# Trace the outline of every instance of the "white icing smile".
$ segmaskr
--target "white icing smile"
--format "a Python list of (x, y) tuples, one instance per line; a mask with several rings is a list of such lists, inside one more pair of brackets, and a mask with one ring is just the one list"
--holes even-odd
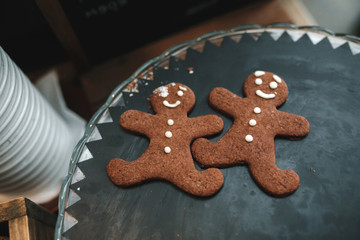
[(181, 101), (178, 100), (174, 103), (170, 103), (166, 100), (163, 101), (163, 105), (165, 105), (167, 107), (171, 108), (175, 108), (181, 104)]
[(265, 93), (261, 90), (256, 90), (256, 95), (265, 99), (270, 99), (275, 98), (276, 95), (271, 93), (272, 94), (267, 94)]

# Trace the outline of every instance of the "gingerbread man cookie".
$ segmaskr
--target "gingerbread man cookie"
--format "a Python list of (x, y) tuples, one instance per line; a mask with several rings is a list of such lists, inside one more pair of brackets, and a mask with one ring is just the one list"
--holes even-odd
[(307, 135), (310, 129), (310, 125), (304, 117), (280, 111), (276, 108), (286, 101), (288, 94), (288, 89), (284, 80), (270, 72), (257, 71), (246, 79), (243, 89), (245, 97), (242, 98), (231, 92), (223, 88), (216, 88), (211, 91), (209, 97), (209, 101), (210, 105), (219, 111), (233, 118), (234, 121), (232, 126), (218, 142), (211, 142), (203, 138), (197, 139), (192, 146), (192, 152), (195, 159), (204, 167), (228, 167), (243, 164), (247, 164), (250, 172), (254, 180), (263, 190), (271, 195), (279, 197), (287, 196), (295, 191), (299, 186), (299, 177), (294, 171), (287, 169), (279, 169), (276, 164), (274, 137), (279, 136), (295, 139), (301, 138)]
[(160, 87), (154, 90), (150, 100), (152, 107), (156, 114), (154, 115), (134, 110), (127, 111), (120, 116), (120, 124), (124, 129), (147, 136), (150, 140), (150, 144), (144, 153), (137, 159), (130, 162), (119, 159), (112, 159), (107, 166), (107, 173), (112, 182), (117, 185), (125, 187), (155, 179), (160, 179), (168, 181), (172, 183), (184, 191), (197, 196), (210, 196), (216, 193), (223, 185), (223, 177), (222, 173), (219, 169), (213, 168), (207, 169), (203, 171), (198, 171), (195, 167), (190, 148), (190, 144), (195, 138), (212, 135), (219, 132), (223, 129), (223, 121), (219, 116), (213, 115), (208, 115), (192, 118), (188, 118), (187, 114), (195, 106), (195, 96), (192, 90), (188, 87), (182, 84), (176, 83), (173, 83)]

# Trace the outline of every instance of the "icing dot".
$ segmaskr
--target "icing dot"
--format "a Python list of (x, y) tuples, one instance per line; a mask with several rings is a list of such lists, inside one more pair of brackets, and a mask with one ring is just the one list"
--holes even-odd
[(257, 123), (255, 119), (251, 119), (249, 122), (250, 127), (251, 126), (255, 126)]
[(171, 126), (174, 124), (174, 120), (170, 119), (168, 119), (167, 123), (170, 127)]
[(265, 75), (265, 72), (263, 71), (255, 71), (255, 73), (254, 73), (256, 77), (259, 77)]
[(261, 109), (259, 107), (255, 107), (253, 111), (255, 111), (253, 112), (257, 114), (261, 113)]
[(276, 82), (281, 83), (282, 81), (280, 77), (276, 75), (273, 75), (273, 78)]
[(181, 97), (182, 95), (183, 97), (184, 92), (180, 90), (177, 92), (177, 95)]
[(247, 142), (252, 142), (253, 140), (253, 136), (251, 135), (247, 135), (246, 134), (245, 139)]
[(166, 153), (170, 153), (171, 152), (171, 148), (167, 146), (164, 148), (164, 152)]
[(165, 135), (167, 138), (171, 138), (172, 136), (172, 132), (171, 131), (167, 131), (166, 130)]
[(256, 77), (255, 82), (257, 85), (261, 85), (262, 83), (262, 79), (258, 78), (257, 79)]
[(179, 89), (184, 91), (188, 91), (187, 90), (185, 87), (179, 86)]
[(275, 89), (279, 86), (278, 85), (276, 82), (272, 81), (269, 86), (271, 87), (269, 88)]

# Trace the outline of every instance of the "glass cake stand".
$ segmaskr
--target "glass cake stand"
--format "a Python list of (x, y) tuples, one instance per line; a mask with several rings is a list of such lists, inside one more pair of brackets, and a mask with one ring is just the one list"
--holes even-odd
[[(240, 26), (227, 30), (208, 33), (188, 42), (181, 43), (169, 49), (159, 56), (147, 62), (117, 87), (88, 123), (85, 134), (74, 150), (68, 172), (61, 190), (59, 202), (59, 214), (54, 239), (78, 239), (78, 236), (86, 236), (86, 230), (91, 229), (94, 237), (103, 234), (110, 238), (117, 233), (125, 238), (136, 239), (146, 236), (158, 239), (170, 239), (195, 237), (209, 239), (213, 236), (234, 239), (252, 236), (267, 239), (290, 238), (295, 239), (303, 237), (310, 239), (335, 239), (340, 235), (350, 240), (360, 231), (353, 225), (360, 222), (358, 215), (351, 214), (350, 209), (360, 211), (360, 194), (356, 183), (359, 179), (351, 169), (328, 170), (326, 158), (329, 145), (350, 156), (343, 161), (348, 161), (347, 165), (353, 169), (360, 166), (355, 159), (358, 152), (356, 145), (360, 140), (347, 141), (342, 134), (331, 134), (329, 130), (321, 127), (338, 121), (342, 117), (352, 123), (354, 119), (359, 117), (358, 110), (349, 110), (351, 115), (347, 116), (342, 109), (352, 103), (359, 105), (359, 101), (338, 99), (335, 110), (342, 116), (334, 116), (328, 109), (333, 107), (320, 99), (322, 93), (315, 90), (327, 83), (334, 86), (337, 80), (329, 79), (336, 74), (357, 81), (360, 64), (360, 37), (334, 33), (321, 27), (298, 27), (287, 24), (274, 24), (265, 26), (251, 25)], [(303, 74), (304, 85), (298, 84), (300, 80), (295, 80), (289, 84), (289, 95), (297, 93), (291, 89), (298, 89), (299, 94), (318, 94), (319, 98), (299, 100), (308, 106), (313, 104), (312, 112), (303, 109), (300, 105), (296, 105), (300, 97), (291, 99), (280, 109), (291, 112), (292, 103), (300, 113), (307, 114), (312, 128), (309, 136), (298, 144), (306, 144), (314, 149), (315, 158), (303, 151), (303, 156), (299, 156), (300, 163), (294, 160), (282, 166), (296, 169), (303, 181), (299, 190), (285, 199), (275, 199), (261, 192), (249, 177), (241, 177), (238, 189), (240, 193), (228, 193), (236, 185), (230, 182), (215, 197), (208, 199), (198, 199), (187, 195), (167, 184), (152, 185), (130, 188), (127, 196), (126, 190), (110, 186), (112, 191), (102, 190), (113, 183), (100, 176), (98, 184), (89, 180), (97, 175), (103, 176), (105, 170), (90, 160), (102, 151), (111, 151), (112, 146), (96, 148), (96, 144), (102, 141), (108, 130), (101, 126), (118, 121), (114, 116), (118, 117), (121, 113), (111, 110), (125, 107), (132, 102), (144, 100), (138, 104), (148, 107), (146, 100), (149, 95), (132, 99), (142, 88), (146, 88), (158, 76), (166, 78), (166, 69), (175, 72), (182, 69), (186, 72), (179, 77), (197, 74), (196, 58), (203, 61), (219, 54), (216, 49), (225, 44), (232, 45), (261, 44), (253, 49), (255, 54), (270, 54), (253, 61), (251, 51), (245, 56), (258, 65), (267, 68), (276, 62), (286, 59), (282, 64), (290, 67), (287, 72), (281, 68), (281, 63), (276, 63), (274, 72), (283, 71), (282, 76), (289, 77), (299, 74), (296, 69), (307, 69)], [(182, 226), (173, 230), (160, 219), (166, 215), (152, 216), (144, 205), (154, 203), (153, 207), (158, 204), (173, 200), (173, 195), (178, 196), (177, 203), (183, 211), (192, 210), (188, 216), (178, 211), (173, 220)], [(313, 47), (313, 57), (310, 53), (308, 58), (328, 59), (327, 54), (334, 52), (339, 61), (329, 62), (323, 67), (315, 61), (316, 68), (304, 58), (299, 57), (302, 51)], [(201, 219), (216, 223), (219, 229), (216, 233), (210, 231), (215, 225), (199, 223), (200, 218), (190, 223), (190, 218), (196, 218), (204, 212), (198, 209), (208, 209), (205, 217)], [(359, 138), (359, 124), (350, 126), (339, 123), (338, 127), (343, 127), (350, 135)], [(164, 188), (172, 188), (162, 196), (155, 196), (147, 204), (138, 199), (149, 198), (148, 194), (157, 188), (161, 194)], [(360, 98), (359, 85), (344, 83), (346, 90), (351, 95)], [(132, 215), (136, 213), (140, 219), (153, 218), (166, 233), (162, 233), (153, 226), (143, 224), (148, 220), (138, 220)], [(216, 219), (217, 214), (223, 214), (232, 221), (227, 227)], [(285, 142), (291, 142), (290, 149), (295, 142), (278, 139), (279, 151), (287, 154)], [(198, 97), (201, 91), (201, 85), (196, 93), (197, 102), (206, 103), (207, 92)], [(350, 176), (333, 183), (331, 176), (344, 176)], [(345, 68), (345, 58), (351, 58), (352, 67)], [(294, 150), (301, 151), (301, 145), (297, 145), (289, 153), (289, 160)], [(130, 202), (140, 202), (137, 207), (126, 205), (128, 198)], [(242, 174), (247, 176), (246, 167), (237, 167)], [(225, 178), (237, 169), (224, 170)], [(113, 208), (119, 199), (124, 201), (124, 205)], [(336, 195), (349, 193), (352, 200)], [(323, 98), (335, 98), (328, 95), (335, 93), (329, 91)], [(343, 145), (328, 139), (341, 139)], [(122, 222), (118, 217), (120, 210), (124, 214)], [(194, 225), (199, 224), (199, 228), (187, 226), (186, 222)], [(279, 53), (271, 53), (273, 47), (279, 49)], [(146, 147), (146, 139), (137, 140)], [(244, 64), (243, 68), (252, 70), (252, 66)], [(314, 221), (314, 227), (309, 226), (311, 217)], [(285, 51), (281, 50), (287, 44), (291, 47)], [(99, 196), (96, 204), (92, 195)], [(93, 184), (93, 190), (89, 190), (88, 184)], [(210, 84), (216, 85), (215, 80), (209, 80)], [(96, 229), (96, 224), (101, 226), (101, 231)], [(196, 81), (208, 81), (198, 77)], [(229, 204), (228, 208), (220, 207), (225, 204)], [(157, 86), (161, 86), (163, 82), (159, 80)], [(193, 112), (196, 116), (198, 104)], [(343, 205), (349, 207), (340, 207), (336, 202)], [(252, 40), (242, 40), (250, 36)], [(91, 152), (91, 147), (99, 151)], [(87, 220), (81, 217), (88, 214)], [(142, 226), (135, 230), (137, 224)], [(186, 64), (187, 60), (194, 65)], [(136, 231), (144, 234), (136, 235)], [(243, 222), (247, 217), (249, 222)], [(348, 190), (342, 192), (341, 188)], [(290, 227), (285, 227), (288, 222)], [(170, 205), (166, 207), (177, 207)]]

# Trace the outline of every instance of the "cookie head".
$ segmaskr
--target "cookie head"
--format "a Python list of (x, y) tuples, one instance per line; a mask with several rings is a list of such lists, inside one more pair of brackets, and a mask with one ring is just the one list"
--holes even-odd
[(150, 101), (153, 108), (156, 113), (160, 113), (161, 112), (165, 113), (170, 112), (183, 112), (187, 113), (194, 107), (195, 103), (195, 96), (193, 92), (190, 88), (183, 84), (177, 83), (171, 83), (164, 86), (159, 87), (153, 91)]
[(275, 105), (275, 106), (279, 106), (285, 102), (288, 96), (288, 89), (285, 81), (278, 76), (270, 72), (256, 71), (247, 78), (244, 84), (243, 90), (246, 97), (253, 98), (258, 101), (266, 101)]

